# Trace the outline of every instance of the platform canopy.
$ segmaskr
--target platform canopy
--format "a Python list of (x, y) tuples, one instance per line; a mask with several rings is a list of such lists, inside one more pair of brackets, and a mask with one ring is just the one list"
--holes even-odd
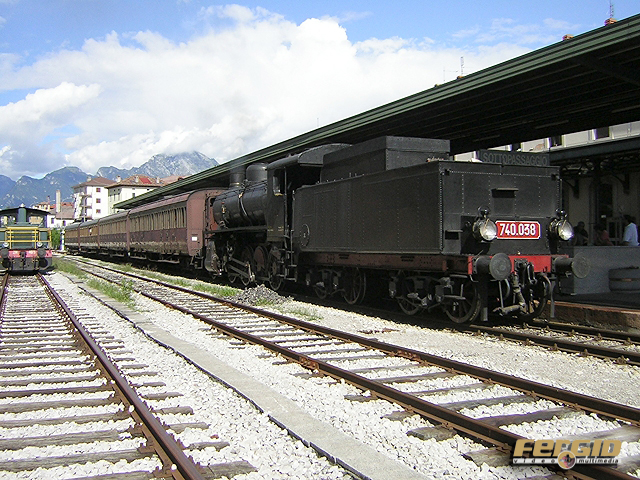
[(117, 208), (130, 208), (162, 197), (200, 188), (229, 186), (229, 173), (233, 168), (257, 162), (270, 162), (315, 146), (328, 143), (357, 143), (385, 135), (448, 139), (451, 143), (451, 154), (458, 154), (640, 120), (640, 14), (563, 41), (444, 84), (317, 129), (246, 155), (118, 204)]

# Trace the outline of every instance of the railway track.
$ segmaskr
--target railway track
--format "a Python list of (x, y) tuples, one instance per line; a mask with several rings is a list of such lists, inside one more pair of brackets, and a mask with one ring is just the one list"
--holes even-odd
[[(417, 414), (431, 421), (434, 426), (408, 432), (422, 439), (444, 439), (460, 432), (493, 447), (486, 451), (477, 452), (477, 456), (496, 462), (507, 461), (517, 440), (523, 437), (511, 431), (524, 424), (534, 422), (550, 422), (565, 418), (579, 419), (583, 415), (596, 414), (607, 420), (615, 419), (613, 426), (585, 435), (603, 439), (624, 439), (629, 442), (640, 441), (640, 410), (627, 406), (572, 392), (370, 339), (214, 298), (210, 296), (127, 273), (126, 277), (133, 280), (134, 289), (143, 295), (203, 321), (219, 332), (253, 344), (261, 345), (314, 371), (348, 382), (369, 393), (352, 399), (362, 401), (382, 398), (401, 406), (404, 410), (395, 414), (396, 418)], [(627, 471), (636, 471), (640, 461), (639, 457), (628, 457), (615, 468), (593, 465), (577, 465), (570, 473), (579, 478), (628, 478)], [(125, 273), (82, 266), (88, 271), (110, 282), (121, 282)], [(476, 398), (470, 400), (438, 402), (438, 398), (455, 396), (459, 392), (472, 392)], [(482, 415), (483, 407), (502, 404), (505, 415)], [(526, 413), (508, 413), (513, 405), (528, 405)]]
[(489, 335), (526, 344), (548, 347), (555, 350), (595, 357), (611, 359), (618, 363), (640, 366), (640, 334), (632, 332), (626, 332), (586, 326), (534, 320), (534, 321), (515, 326), (494, 326), (472, 325), (459, 327), (459, 331), (463, 331), (483, 335)]
[[(457, 324), (432, 315), (420, 325), (426, 328), (446, 329), (521, 343), (527, 345), (535, 345), (553, 350), (612, 360), (620, 364), (640, 366), (640, 334), (636, 332), (606, 329), (572, 323), (565, 323), (536, 319), (528, 321), (507, 324), (502, 321), (472, 324)], [(326, 300), (319, 302), (314, 298), (297, 295), (300, 300), (314, 302), (340, 309), (346, 308), (366, 314), (403, 322), (407, 320), (406, 315), (372, 307), (354, 307), (346, 305), (342, 302)], [(608, 307), (591, 306), (591, 308), (597, 308), (607, 311)], [(412, 321), (419, 322), (421, 317), (411, 317)]]
[[(208, 428), (192, 418), (193, 410), (186, 406), (155, 409), (148, 406), (148, 402), (159, 401), (182, 394), (163, 390), (164, 384), (153, 380), (154, 372), (149, 372), (146, 365), (132, 358), (117, 337), (103, 329), (100, 320), (83, 313), (80, 305), (69, 306), (42, 276), (3, 276), (0, 315), (0, 451), (4, 452), (0, 461), (0, 474), (28, 478), (58, 478), (57, 468), (63, 468), (85, 478), (98, 477), (109, 471), (115, 478), (134, 479), (166, 477), (180, 479), (214, 478), (235, 473), (247, 473), (254, 470), (248, 462), (200, 466), (188, 458), (184, 448), (167, 429), (177, 434), (187, 428)], [(190, 451), (211, 447), (223, 448), (227, 443), (210, 441), (189, 446)], [(165, 420), (176, 416), (185, 420), (178, 422)]]

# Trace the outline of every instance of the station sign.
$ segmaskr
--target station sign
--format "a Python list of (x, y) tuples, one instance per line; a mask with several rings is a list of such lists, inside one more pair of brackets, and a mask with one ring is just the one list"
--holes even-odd
[(543, 167), (550, 166), (550, 157), (548, 153), (533, 153), (493, 150), (479, 150), (478, 155), (479, 160), (484, 163), (489, 163), (507, 165), (538, 166)]

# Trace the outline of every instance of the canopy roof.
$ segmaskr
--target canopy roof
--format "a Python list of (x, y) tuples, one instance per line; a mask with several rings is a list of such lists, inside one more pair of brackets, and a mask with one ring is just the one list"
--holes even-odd
[(129, 208), (169, 195), (204, 187), (228, 187), (231, 169), (257, 162), (271, 162), (315, 146), (328, 143), (357, 143), (385, 135), (448, 139), (451, 143), (451, 154), (457, 154), (640, 120), (640, 14), (563, 41), (486, 69), (295, 137), (191, 176), (169, 185), (118, 204), (118, 208)]

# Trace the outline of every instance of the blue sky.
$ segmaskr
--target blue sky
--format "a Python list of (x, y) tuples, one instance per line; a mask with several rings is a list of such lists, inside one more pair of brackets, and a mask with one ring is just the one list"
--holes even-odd
[[(197, 150), (222, 162), (312, 129), (451, 80), (461, 73), (468, 74), (558, 41), (567, 33), (576, 35), (602, 26), (610, 11), (608, 0), (562, 0), (469, 2), (465, 1), (270, 1), (221, 4), (198, 0), (0, 0), (0, 172), (15, 179), (21, 175), (38, 176), (66, 165), (75, 165), (92, 174), (101, 166), (112, 165), (124, 168), (140, 165), (154, 154)], [(615, 18), (622, 19), (640, 13), (637, 0), (614, 1)]]

